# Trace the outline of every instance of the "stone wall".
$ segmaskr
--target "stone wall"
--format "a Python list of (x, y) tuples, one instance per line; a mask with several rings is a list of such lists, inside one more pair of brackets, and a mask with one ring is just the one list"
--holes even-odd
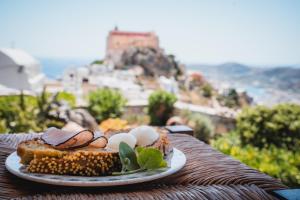
[[(223, 134), (228, 132), (234, 129), (236, 124), (236, 120), (232, 118), (222, 117), (224, 116), (213, 115), (202, 112), (195, 112), (193, 113), (198, 113), (204, 116), (209, 118), (212, 122), (215, 128), (215, 130), (214, 130), (216, 134)], [(133, 113), (135, 113), (140, 116), (142, 115), (146, 115), (145, 111), (146, 105), (139, 105), (137, 106), (127, 106), (125, 110), (126, 110), (125, 113), (135, 114)], [(176, 108), (175, 113), (179, 113), (181, 110)]]

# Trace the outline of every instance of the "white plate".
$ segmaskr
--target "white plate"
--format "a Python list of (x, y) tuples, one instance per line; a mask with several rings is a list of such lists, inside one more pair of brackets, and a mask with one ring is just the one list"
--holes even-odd
[(33, 173), (29, 173), (24, 170), (24, 166), (20, 162), (20, 158), (18, 157), (16, 151), (8, 156), (5, 163), (7, 170), (13, 174), (21, 178), (37, 182), (56, 185), (73, 186), (108, 186), (125, 185), (145, 182), (157, 179), (162, 178), (175, 173), (180, 170), (184, 166), (186, 162), (186, 158), (183, 152), (173, 147), (173, 152), (170, 156), (168, 160), (168, 164), (169, 168), (155, 170), (153, 171), (138, 172), (133, 174), (117, 176), (97, 176), (91, 177), (77, 176), (59, 175), (43, 174)]

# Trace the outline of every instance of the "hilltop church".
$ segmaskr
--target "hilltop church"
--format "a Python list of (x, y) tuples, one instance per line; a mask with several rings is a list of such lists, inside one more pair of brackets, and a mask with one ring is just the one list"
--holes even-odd
[(154, 32), (134, 32), (120, 31), (116, 26), (115, 29), (109, 32), (109, 34), (107, 38), (106, 53), (106, 60), (117, 62), (122, 54), (124, 50), (128, 49), (130, 47), (147, 47), (159, 50), (159, 40), (157, 36)]

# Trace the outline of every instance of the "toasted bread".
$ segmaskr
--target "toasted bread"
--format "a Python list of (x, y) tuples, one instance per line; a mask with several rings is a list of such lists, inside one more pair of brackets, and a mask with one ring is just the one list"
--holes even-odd
[(55, 157), (59, 158), (66, 154), (68, 152), (57, 150), (53, 148), (49, 145), (45, 144), (41, 140), (37, 139), (33, 139), (35, 140), (30, 140), (21, 142), (18, 146), (17, 151), (18, 156), (22, 159), (21, 160), (20, 162), (23, 164), (29, 164), (31, 160), (35, 159), (33, 158), (51, 157)]
[(18, 155), (21, 157), (21, 163), (27, 165), (27, 172), (47, 173), (56, 174), (81, 175), (89, 176), (94, 175), (105, 175), (109, 174), (114, 171), (119, 171), (121, 167), (118, 154), (117, 152), (107, 151), (103, 149), (87, 147), (82, 148), (74, 150), (69, 150), (63, 151), (54, 149), (49, 145), (45, 144), (40, 140), (31, 140), (20, 143), (17, 150)]

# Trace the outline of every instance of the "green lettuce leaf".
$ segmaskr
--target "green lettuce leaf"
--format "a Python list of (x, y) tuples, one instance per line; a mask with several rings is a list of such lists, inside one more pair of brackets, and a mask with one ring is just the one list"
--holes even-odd
[(137, 161), (140, 167), (147, 170), (156, 169), (164, 167), (167, 167), (167, 163), (166, 162), (163, 158), (163, 154), (157, 149), (153, 148), (148, 148), (138, 147), (136, 148), (137, 156)]

